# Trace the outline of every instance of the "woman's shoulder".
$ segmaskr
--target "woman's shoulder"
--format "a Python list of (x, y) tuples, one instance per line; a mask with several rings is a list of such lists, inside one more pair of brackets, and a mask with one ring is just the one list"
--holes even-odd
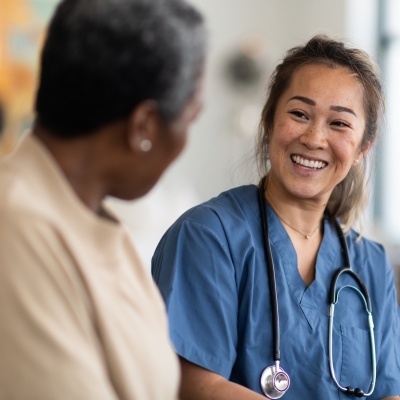
[(254, 185), (244, 185), (223, 192), (217, 196), (194, 207), (185, 212), (173, 225), (179, 225), (190, 222), (199, 224), (205, 226), (212, 227), (216, 225), (225, 225), (233, 222), (237, 223), (241, 220), (247, 220), (249, 215), (253, 214), (258, 210), (257, 195), (257, 187)]
[(380, 243), (374, 240), (368, 238), (362, 235), (352, 228), (349, 231), (347, 235), (352, 246), (356, 248), (363, 249), (367, 251), (375, 253), (377, 255), (385, 256), (386, 252), (384, 246)]
[(254, 212), (258, 211), (257, 187), (253, 185), (246, 185), (226, 191), (215, 197), (188, 210), (180, 217), (175, 222), (162, 237), (155, 252), (152, 263), (152, 271), (154, 276), (158, 277), (161, 269), (161, 265), (167, 264), (166, 259), (170, 260), (169, 266), (182, 265), (181, 260), (190, 260), (192, 266), (199, 262), (204, 269), (204, 258), (209, 263), (218, 257), (218, 265), (223, 264), (223, 258), (230, 269), (233, 257), (241, 250), (250, 248), (252, 244), (252, 237), (257, 220)]
[[(373, 271), (382, 270), (384, 267), (387, 273), (391, 269), (384, 246), (378, 242), (361, 235), (353, 229), (350, 229), (347, 235), (347, 240), (349, 247), (350, 254), (354, 254), (352, 258), (358, 261), (357, 264), (359, 264), (356, 269), (361, 269), (370, 267)], [(376, 267), (380, 266), (380, 268)]]

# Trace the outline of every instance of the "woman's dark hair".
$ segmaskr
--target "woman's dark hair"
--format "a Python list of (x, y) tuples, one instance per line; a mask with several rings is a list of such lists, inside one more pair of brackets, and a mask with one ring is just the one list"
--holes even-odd
[[(296, 47), (288, 51), (284, 59), (276, 68), (270, 80), (266, 104), (263, 108), (256, 151), (259, 169), (262, 176), (269, 172), (269, 136), (273, 128), (275, 111), (280, 98), (290, 84), (295, 71), (300, 67), (306, 64), (320, 64), (335, 68), (342, 67), (348, 69), (362, 85), (364, 93), (365, 129), (361, 145), (360, 151), (365, 151), (369, 145), (375, 143), (378, 135), (379, 123), (385, 107), (380, 78), (379, 69), (372, 59), (362, 50), (347, 47), (344, 43), (322, 35), (314, 37), (303, 46)], [(331, 195), (327, 206), (332, 217), (339, 217), (347, 230), (358, 219), (366, 204), (368, 196), (366, 171), (367, 172), (366, 158), (359, 164), (351, 168), (346, 178), (335, 187)]]
[(40, 83), (36, 100), (37, 122), (56, 136), (69, 138), (88, 134), (98, 128), (126, 117), (143, 100), (154, 100), (158, 105), (161, 117), (168, 123), (178, 116), (194, 92), (203, 64), (205, 53), (206, 32), (201, 14), (183, 0), (62, 0), (51, 21), (41, 60)]

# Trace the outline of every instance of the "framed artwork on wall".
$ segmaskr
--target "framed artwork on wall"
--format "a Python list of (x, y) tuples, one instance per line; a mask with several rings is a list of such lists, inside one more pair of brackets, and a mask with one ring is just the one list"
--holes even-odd
[(0, 157), (12, 150), (21, 135), (31, 126), (33, 118), (33, 104), (37, 81), (39, 56), (48, 20), (58, 1), (54, 0), (0, 0)]

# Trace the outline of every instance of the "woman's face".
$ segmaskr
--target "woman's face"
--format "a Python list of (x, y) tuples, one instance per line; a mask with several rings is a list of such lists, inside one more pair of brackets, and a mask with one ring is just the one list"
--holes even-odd
[(202, 108), (203, 102), (203, 75), (201, 75), (197, 83), (195, 91), (179, 116), (169, 124), (165, 124), (160, 117), (158, 113), (153, 114), (151, 120), (147, 125), (151, 126), (151, 139), (152, 147), (149, 152), (137, 151), (138, 157), (129, 157), (130, 167), (123, 167), (125, 178), (128, 183), (121, 185), (125, 192), (121, 194), (118, 190), (118, 195), (112, 194), (115, 196), (124, 199), (132, 199), (140, 197), (144, 195), (151, 190), (171, 163), (173, 162), (182, 151), (187, 141), (189, 130), (192, 124), (197, 118)]
[(278, 101), (274, 119), (274, 125), (270, 134), (269, 150), (271, 166), (268, 181), (283, 194), (302, 199), (318, 199), (327, 202), (334, 187), (345, 178), (351, 167), (356, 164), (356, 158), (360, 161), (363, 155), (360, 150), (365, 124), (362, 86), (350, 71), (342, 67), (333, 68), (323, 65), (304, 65), (295, 72), (290, 85)]

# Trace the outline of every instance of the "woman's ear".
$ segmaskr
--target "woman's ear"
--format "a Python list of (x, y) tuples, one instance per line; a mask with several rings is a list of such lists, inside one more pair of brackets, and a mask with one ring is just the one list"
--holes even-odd
[(160, 128), (160, 119), (157, 104), (153, 101), (147, 100), (137, 105), (128, 117), (127, 132), (127, 144), (130, 150), (131, 151), (136, 153), (147, 152), (151, 151), (157, 139)]
[(357, 156), (357, 157), (353, 162), (353, 166), (357, 165), (363, 161), (365, 159), (372, 147), (373, 142), (368, 141), (363, 147), (363, 150), (360, 150), (360, 151)]

